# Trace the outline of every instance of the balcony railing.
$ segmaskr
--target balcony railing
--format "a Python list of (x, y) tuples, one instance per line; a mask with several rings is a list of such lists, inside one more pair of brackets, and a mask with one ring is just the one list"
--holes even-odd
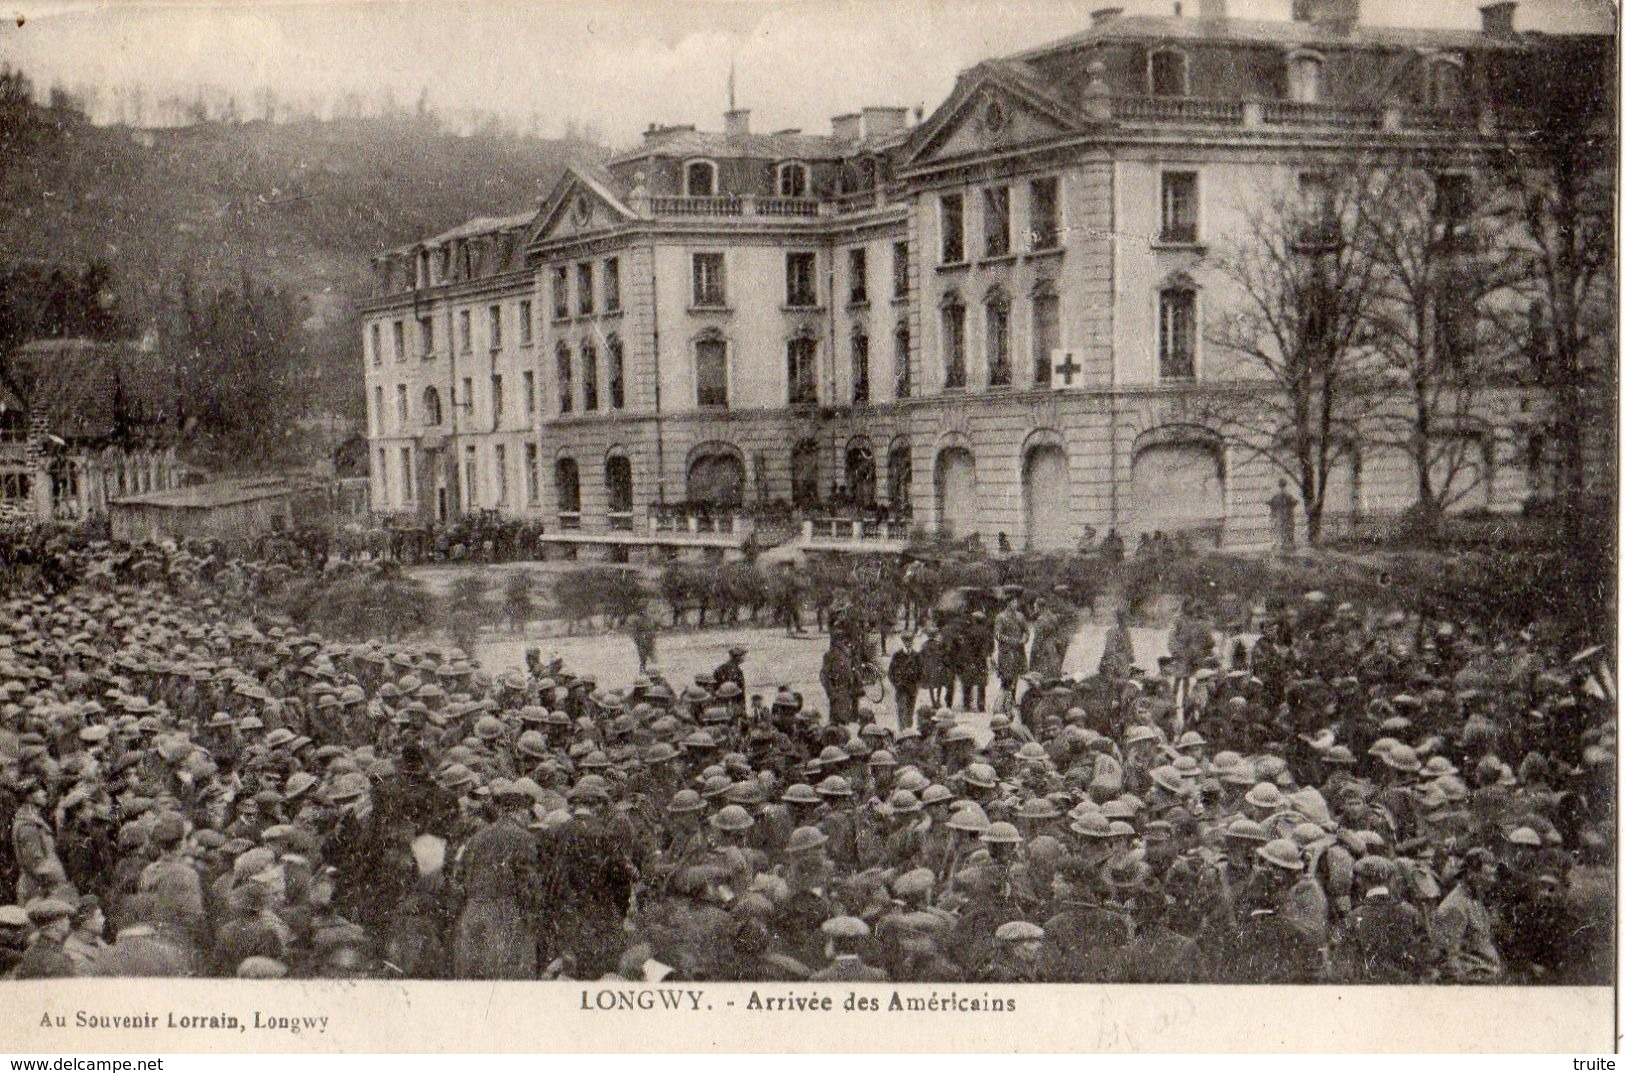
[(901, 519), (878, 520), (843, 517), (817, 517), (805, 519), (802, 524), (803, 541), (809, 544), (832, 543), (858, 543), (884, 541), (908, 542), (912, 523)]
[(795, 217), (813, 217), (819, 215), (819, 203), (818, 199), (774, 197), (753, 200), (757, 215), (768, 216)]
[(558, 516), (559, 528), (565, 531), (579, 530), (581, 527), (581, 514), (578, 512), (560, 512)]
[(652, 506), (649, 513), (649, 533), (656, 536), (743, 535), (749, 534), (753, 528), (751, 520), (746, 516), (725, 511), (721, 512), (676, 509)]
[(1112, 117), (1117, 119), (1214, 123), (1240, 125), (1244, 118), (1244, 106), (1242, 101), (1235, 101), (1180, 97), (1137, 97), (1112, 97), (1111, 104)]
[(607, 516), (609, 530), (618, 532), (632, 532), (634, 528), (633, 512), (629, 511), (621, 511), (619, 512), (610, 512)]
[(650, 198), (650, 210), (657, 215), (684, 216), (739, 216), (744, 214), (744, 199), (738, 196), (654, 196)]
[(1259, 107), (1260, 117), (1264, 123), (1291, 125), (1329, 126), (1349, 129), (1379, 129), (1383, 124), (1382, 110), (1343, 106), (1333, 104), (1287, 101), (1263, 101)]

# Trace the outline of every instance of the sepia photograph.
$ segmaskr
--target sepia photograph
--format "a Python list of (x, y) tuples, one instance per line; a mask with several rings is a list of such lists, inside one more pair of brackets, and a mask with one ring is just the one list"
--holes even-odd
[(738, 982), (740, 1011), (866, 985), (904, 1011), (1000, 1012), (1041, 993), (1014, 985), (1222, 985), (1615, 987), (1617, 899), (1618, 13), (1603, 0), (1024, 0), (740, 0), (24, 2), (0, 22), (0, 977), (219, 979), (216, 991), (326, 981), (527, 981), (577, 1014)]

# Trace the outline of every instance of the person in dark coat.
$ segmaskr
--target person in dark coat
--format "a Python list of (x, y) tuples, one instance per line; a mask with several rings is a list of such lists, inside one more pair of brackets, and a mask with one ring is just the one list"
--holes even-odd
[(1072, 887), (1073, 895), (1061, 901), (1059, 911), (1044, 922), (1043, 972), (1045, 980), (1090, 983), (1113, 982), (1121, 978), (1123, 957), (1132, 935), (1131, 919), (1121, 909), (1104, 904), (1111, 886), (1080, 858), (1069, 858), (1063, 866), (1063, 876)]
[(861, 690), (855, 657), (846, 644), (833, 640), (825, 654), (820, 674), (820, 679), (828, 701), (830, 721), (832, 725), (849, 725), (857, 722), (857, 703)]
[(76, 969), (64, 950), (64, 943), (72, 929), (71, 916), (73, 907), (62, 899), (46, 898), (33, 901), (26, 908), (30, 921), (36, 930), (33, 941), (8, 975), (13, 979), (37, 979), (71, 977), (77, 975)]
[(974, 611), (964, 624), (956, 640), (954, 653), (955, 673), (961, 684), (964, 708), (968, 711), (986, 711), (986, 688), (989, 670), (989, 661), (994, 649), (993, 630), (983, 611)]
[(458, 869), (465, 900), (457, 925), (454, 949), (455, 975), (465, 979), (534, 979), (537, 975), (537, 943), (532, 921), (531, 898), (537, 864), (537, 845), (528, 828), (530, 798), (506, 780), (495, 780), (491, 792), (502, 814), (497, 820), (474, 834), (465, 844)]
[(744, 645), (733, 645), (728, 652), (728, 658), (713, 671), (713, 675), (715, 687), (719, 687), (726, 682), (734, 682), (739, 688), (741, 695), (746, 695), (746, 685), (742, 665), (748, 650)]
[(944, 639), (940, 632), (928, 626), (926, 638), (919, 651), (920, 659), (920, 687), (925, 690), (932, 706), (941, 707), (944, 703), (944, 690), (952, 686), (952, 675), (948, 665), (948, 655)]
[(914, 725), (916, 699), (921, 681), (922, 663), (921, 654), (913, 649), (914, 633), (906, 632), (901, 635), (901, 647), (892, 657), (888, 670), (888, 677), (894, 690), (899, 727), (906, 730)]

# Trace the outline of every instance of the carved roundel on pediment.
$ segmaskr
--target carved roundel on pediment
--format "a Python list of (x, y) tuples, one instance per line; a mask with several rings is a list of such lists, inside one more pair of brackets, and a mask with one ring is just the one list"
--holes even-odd
[(981, 109), (980, 118), (981, 127), (984, 134), (991, 138), (997, 138), (1004, 134), (1009, 127), (1010, 117), (1004, 103), (996, 99), (991, 99), (986, 102)]
[(591, 199), (584, 193), (578, 193), (572, 207), (572, 217), (577, 226), (586, 226), (591, 222), (593, 214), (593, 205)]

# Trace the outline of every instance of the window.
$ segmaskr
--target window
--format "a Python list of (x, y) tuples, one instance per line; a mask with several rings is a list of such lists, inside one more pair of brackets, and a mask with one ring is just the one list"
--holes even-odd
[(609, 404), (611, 409), (618, 410), (623, 409), (625, 405), (624, 356), (623, 344), (617, 335), (610, 335), (607, 341), (608, 363)]
[(583, 408), (584, 412), (592, 412), (598, 409), (597, 349), (592, 341), (583, 341), (580, 347)]
[(1036, 292), (1033, 298), (1033, 324), (1032, 333), (1033, 379), (1034, 385), (1049, 386), (1051, 378), (1051, 354), (1060, 347), (1059, 332), (1059, 298), (1052, 288)]
[(1198, 238), (1198, 197), (1196, 173), (1187, 171), (1170, 171), (1161, 174), (1161, 242), (1193, 245)]
[(404, 322), (400, 320), (395, 320), (392, 325), (392, 338), (393, 354), (396, 361), (400, 362), (405, 360)]
[(382, 385), (375, 385), (374, 390), (374, 404), (373, 408), (374, 426), (377, 433), (383, 433), (385, 419), (384, 406), (384, 393)]
[(1060, 224), (1058, 178), (1047, 177), (1034, 180), (1030, 186), (1030, 209), (1029, 232), (1032, 250), (1049, 250), (1058, 247), (1060, 239)]
[(696, 379), (696, 401), (698, 406), (724, 408), (728, 407), (728, 396), (726, 342), (718, 336), (708, 336), (697, 341), (695, 351)]
[(789, 406), (812, 406), (818, 403), (816, 359), (817, 343), (815, 339), (801, 335), (787, 343), (787, 373), (789, 389)]
[(984, 189), (983, 194), (983, 252), (985, 257), (1001, 257), (1010, 253), (1010, 199), (1008, 187), (1000, 186)]
[(1319, 102), (1321, 95), (1321, 82), (1322, 62), (1320, 57), (1311, 54), (1293, 56), (1288, 63), (1288, 89), (1290, 98), (1293, 102), (1311, 104)]
[(1187, 288), (1171, 288), (1160, 293), (1159, 304), (1159, 376), (1165, 380), (1190, 380), (1195, 378), (1195, 344), (1196, 292)]
[(573, 411), (572, 364), (572, 355), (567, 344), (560, 342), (556, 349), (556, 371), (559, 412), (564, 415)]
[(963, 216), (963, 199), (961, 195), (943, 195), (940, 204), (941, 226), (941, 262), (945, 264), (961, 264), (965, 259)]
[(985, 304), (987, 357), (989, 386), (1010, 386), (1012, 378), (1009, 341), (1009, 300), (1002, 292), (996, 291)]
[(397, 414), (400, 426), (404, 428), (409, 423), (409, 407), (407, 389), (406, 385), (397, 385), (396, 390)]
[(432, 317), (424, 317), (419, 320), (420, 334), (420, 355), (422, 359), (429, 360), (434, 357), (435, 341), (434, 323)]
[(372, 364), (376, 367), (382, 364), (381, 326), (374, 322), (370, 327), (370, 340)]
[(534, 416), (536, 409), (536, 384), (534, 371), (527, 370), (523, 374), (523, 388), (525, 413), (528, 418)]
[(506, 461), (506, 447), (500, 444), (495, 446), (493, 463), (495, 471), (495, 475), (497, 498), (497, 506), (502, 507), (508, 506), (508, 485)]
[(490, 345), (491, 350), (500, 350), (503, 346), (503, 326), (502, 309), (500, 305), (491, 305), (488, 310), (488, 321)]
[(717, 191), (715, 164), (709, 161), (692, 161), (685, 166), (685, 195), (692, 197), (708, 197), (715, 196)]
[(722, 307), (726, 305), (726, 292), (723, 253), (695, 253), (692, 259), (693, 285), (693, 304), (697, 307)]
[(522, 346), (532, 346), (533, 336), (532, 303), (528, 300), (523, 300), (519, 303), (518, 310), (519, 340)]
[(867, 275), (866, 250), (862, 248), (849, 250), (849, 301), (854, 304), (862, 304), (868, 302), (867, 287)]
[(909, 293), (909, 244), (905, 241), (893, 242), (892, 251), (892, 279), (894, 300), (906, 299)]
[(577, 266), (577, 291), (578, 311), (580, 315), (591, 315), (594, 311), (594, 292), (593, 267), (591, 263), (582, 263)]
[(403, 502), (410, 502), (416, 499), (415, 491), (414, 474), (412, 460), (412, 449), (410, 445), (400, 448), (399, 456), (401, 477), (401, 485)]
[[(462, 393), (460, 399), (460, 405), (472, 417), (475, 401), (472, 377), (465, 377), (462, 381)], [(453, 403), (457, 405), (459, 400), (454, 398)]]
[(807, 198), (808, 182), (806, 165), (795, 162), (788, 162), (779, 165), (777, 177), (778, 195), (783, 198)]
[(907, 324), (899, 324), (894, 331), (893, 370), (895, 399), (907, 399), (911, 394), (910, 344), (910, 333)]
[(1150, 79), (1152, 96), (1160, 97), (1182, 97), (1188, 94), (1186, 58), (1183, 53), (1172, 49), (1162, 49), (1153, 53), (1150, 58)]
[(1313, 246), (1323, 246), (1336, 242), (1339, 231), (1332, 177), (1323, 173), (1306, 173), (1299, 176), (1298, 180), (1302, 219), (1300, 227), (1300, 243)]
[(866, 333), (858, 332), (853, 335), (851, 345), (852, 396), (854, 405), (863, 405), (868, 403), (870, 398), (869, 354), (869, 339)]
[(1462, 107), (1464, 98), (1462, 65), (1453, 58), (1437, 58), (1428, 63), (1425, 91), (1425, 103), (1427, 107), (1438, 110), (1455, 110)]
[(786, 305), (793, 307), (813, 307), (817, 305), (816, 254), (809, 252), (791, 252), (786, 255)]
[(493, 374), (490, 381), (492, 416), (493, 427), (499, 426), (503, 418), (505, 406), (503, 376), (499, 374)]
[(625, 454), (613, 454), (605, 459), (605, 479), (608, 502), (608, 513), (612, 516), (611, 524), (613, 528), (630, 529), (631, 515), (633, 508), (633, 484), (630, 460)]
[(477, 482), (477, 455), (475, 446), (470, 445), (465, 448), (464, 477), (464, 510), (472, 511), (478, 507)]
[(1470, 285), (1452, 285), (1446, 276), (1438, 287), (1434, 313), (1434, 345), (1436, 359), (1454, 368), (1461, 368), (1470, 360), (1476, 341), (1477, 315)]
[(966, 377), (965, 346), (965, 306), (956, 296), (952, 296), (942, 308), (942, 327), (945, 368), (944, 388), (959, 389), (965, 387)]
[(525, 466), (526, 500), (527, 505), (534, 507), (539, 503), (539, 451), (536, 444), (525, 444)]
[(553, 319), (558, 320), (568, 319), (569, 314), (569, 301), (568, 294), (569, 288), (568, 267), (560, 266), (554, 269), (552, 280), (552, 291)]
[(609, 258), (604, 262), (603, 272), (604, 312), (609, 313), (619, 312), (621, 306), (618, 258)]
[(579, 528), (579, 516), (581, 508), (579, 467), (573, 458), (560, 458), (555, 464), (555, 491), (561, 526), (565, 528)]
[(1470, 179), (1468, 175), (1447, 173), (1435, 176), (1435, 223), (1444, 238), (1452, 238), (1464, 228), (1472, 213), (1471, 199), (1472, 191)]
[(470, 352), (472, 347), (471, 310), (460, 310), (458, 315), (459, 345), (461, 352), (466, 353)]
[(379, 490), (379, 503), (389, 503), (389, 484), (387, 462), (388, 457), (385, 448), (378, 448), (377, 453), (377, 471)]

